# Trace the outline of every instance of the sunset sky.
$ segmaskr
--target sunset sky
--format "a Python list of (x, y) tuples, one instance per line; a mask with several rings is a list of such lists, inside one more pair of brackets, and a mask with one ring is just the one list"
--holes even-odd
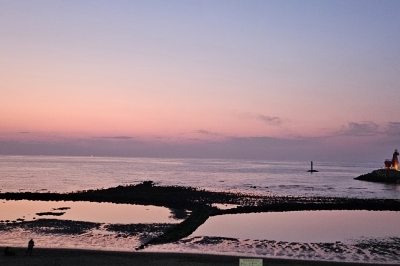
[(390, 158), (395, 148), (400, 148), (400, 1), (339, 1), (218, 1), (74, 1), (0, 0), (0, 154), (25, 155), (54, 155), (230, 158), (280, 160), (368, 161), (381, 163), (386, 158)]

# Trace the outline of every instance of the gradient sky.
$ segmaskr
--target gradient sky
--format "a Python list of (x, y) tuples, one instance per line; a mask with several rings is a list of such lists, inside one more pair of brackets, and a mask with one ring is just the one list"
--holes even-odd
[(280, 1), (74, 1), (0, 0), (0, 154), (75, 155), (232, 158), (282, 160), (372, 161), (380, 163), (391, 156), (395, 148), (400, 148), (399, 88), (400, 76), (400, 1)]

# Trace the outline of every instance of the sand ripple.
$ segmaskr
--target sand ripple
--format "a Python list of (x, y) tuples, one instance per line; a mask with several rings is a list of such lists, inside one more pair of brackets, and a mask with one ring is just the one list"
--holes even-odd
[(269, 240), (256, 240), (215, 237), (208, 237), (204, 236), (184, 239), (175, 243), (147, 247), (146, 251), (150, 251), (165, 252), (173, 250), (183, 252), (234, 255), (241, 255), (274, 258), (284, 258), (312, 260), (351, 262), (398, 264), (400, 260), (400, 238), (370, 239), (357, 240), (352, 243), (344, 243), (340, 242), (330, 243), (306, 243), (288, 242)]

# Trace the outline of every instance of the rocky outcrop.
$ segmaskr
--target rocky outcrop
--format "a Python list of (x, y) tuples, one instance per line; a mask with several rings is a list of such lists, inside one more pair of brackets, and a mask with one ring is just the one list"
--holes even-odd
[(360, 180), (373, 182), (392, 183), (400, 183), (400, 171), (392, 169), (378, 169), (378, 170), (371, 171), (373, 172), (367, 174), (361, 175), (355, 178), (356, 180)]

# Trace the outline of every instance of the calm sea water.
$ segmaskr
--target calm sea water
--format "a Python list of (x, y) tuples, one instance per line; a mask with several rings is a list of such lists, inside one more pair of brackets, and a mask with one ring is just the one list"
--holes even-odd
[[(398, 184), (387, 184), (373, 183), (354, 180), (355, 177), (381, 167), (381, 163), (332, 163), (314, 161), (314, 168), (320, 171), (312, 174), (307, 172), (311, 162), (275, 162), (240, 160), (130, 158), (21, 156), (0, 156), (0, 192), (17, 191), (64, 192), (136, 184), (143, 181), (151, 180), (160, 185), (181, 185), (221, 191), (239, 191), (264, 195), (324, 196), (335, 197), (382, 198), (400, 199), (400, 188)], [(397, 225), (400, 220), (398, 212), (374, 212), (352, 211), (344, 212), (313, 212), (265, 213), (237, 215), (226, 215), (210, 218), (190, 237), (173, 243), (148, 247), (145, 251), (154, 251), (204, 253), (251, 256), (327, 260), (336, 261), (398, 264), (399, 232)], [(52, 247), (131, 251), (142, 243), (140, 236), (117, 237), (117, 233), (107, 231), (104, 223), (99, 229), (91, 230), (79, 235), (43, 233), (27, 229), (4, 230), (0, 232), (0, 245), (25, 246), (28, 239), (34, 238), (37, 247)], [(127, 220), (128, 212), (134, 218), (150, 215), (152, 220), (156, 218), (149, 206), (136, 206), (144, 209), (142, 213), (136, 210), (117, 212), (124, 204), (91, 203), (102, 207), (86, 206), (90, 203), (68, 202), (54, 202), (2, 201), (2, 220), (19, 218), (30, 219), (37, 215), (36, 206), (41, 212), (63, 207), (70, 208), (62, 219), (85, 220), (100, 219), (99, 222), (109, 222), (110, 216), (117, 219), (111, 222), (124, 223), (137, 223), (141, 221)], [(344, 243), (334, 242), (352, 237), (354, 242)], [(326, 241), (332, 243), (332, 247), (317, 243), (312, 241)], [(170, 219), (170, 211), (166, 210), (161, 219)], [(99, 217), (92, 214), (96, 210), (107, 215)], [(310, 238), (314, 233), (316, 238)], [(291, 241), (308, 242), (301, 243)]]
[(0, 156), (0, 192), (21, 191), (41, 191), (64, 192), (100, 188), (106, 188), (120, 185), (135, 184), (147, 180), (151, 180), (160, 185), (178, 185), (196, 187), (214, 190), (233, 191), (242, 191), (267, 195), (324, 196), (370, 198), (391, 198), (400, 199), (400, 186), (396, 184), (382, 184), (353, 180), (357, 176), (381, 167), (381, 163), (352, 163), (314, 162), (314, 166), (319, 172), (313, 174), (306, 172), (310, 167), (310, 162), (277, 162), (241, 160), (201, 159), (129, 158), (89, 157), (6, 156)]

